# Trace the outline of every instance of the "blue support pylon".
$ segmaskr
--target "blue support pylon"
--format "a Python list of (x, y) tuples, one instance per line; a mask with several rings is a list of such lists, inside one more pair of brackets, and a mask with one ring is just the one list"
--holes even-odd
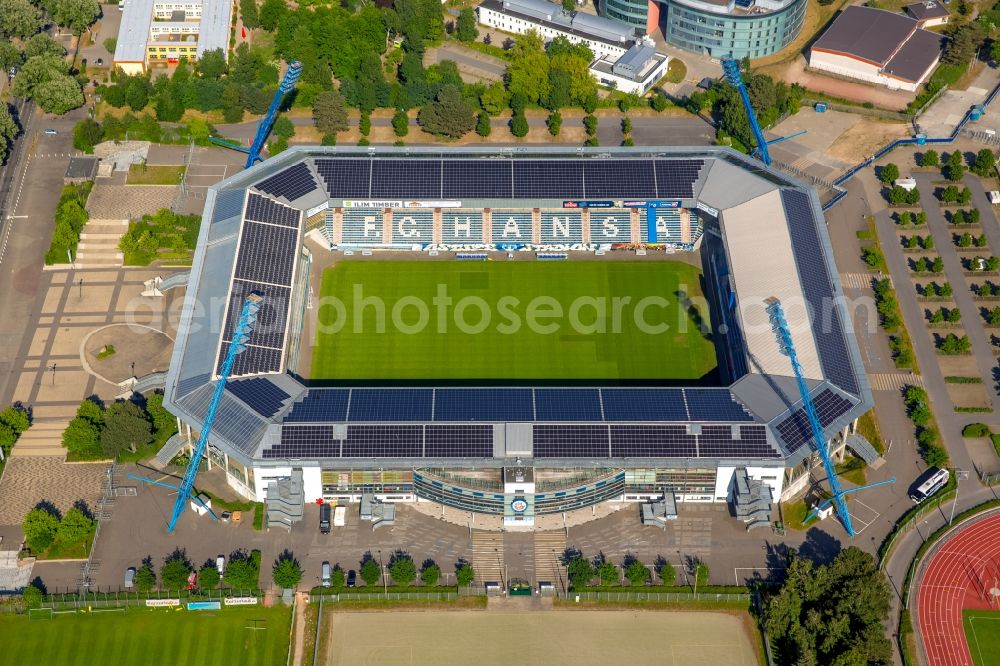
[(177, 522), (184, 511), (189, 500), (194, 500), (205, 506), (199, 499), (192, 494), (201, 459), (205, 453), (214, 421), (237, 355), (243, 352), (252, 330), (263, 299), (258, 293), (252, 292), (245, 301), (222, 367), (219, 373), (219, 377), (202, 426), (200, 436), (192, 454), (181, 484), (176, 486), (152, 479), (129, 474), (129, 478), (173, 489), (178, 492), (171, 518), (168, 525), (168, 532), (173, 532)]
[(260, 155), (276, 119), (279, 108), (284, 96), (294, 88), (301, 74), (302, 66), (299, 61), (292, 61), (281, 82), (263, 119), (258, 124), (253, 141), (248, 148), (241, 145), (215, 137), (209, 137), (210, 141), (216, 144), (246, 153), (248, 156), (244, 168), (249, 168), (262, 159)]
[(768, 150), (768, 146), (787, 140), (806, 133), (805, 129), (790, 136), (776, 138), (769, 143), (765, 138), (750, 99), (749, 94), (741, 74), (739, 61), (731, 57), (724, 57), (721, 61), (723, 71), (727, 81), (738, 91), (741, 97), (755, 141), (757, 145), (752, 154), (768, 166), (772, 165), (772, 160)]
[(801, 397), (803, 408), (810, 426), (814, 444), (822, 462), (833, 496), (811, 512), (807, 520), (811, 520), (821, 510), (833, 504), (848, 534), (852, 538), (856, 535), (844, 497), (850, 493), (876, 486), (895, 482), (895, 478), (866, 486), (850, 489), (846, 491), (842, 489), (832, 461), (830, 457), (827, 442), (800, 365), (790, 331), (780, 303), (775, 297), (767, 300), (767, 311), (773, 328), (777, 336), (781, 353), (789, 357)]

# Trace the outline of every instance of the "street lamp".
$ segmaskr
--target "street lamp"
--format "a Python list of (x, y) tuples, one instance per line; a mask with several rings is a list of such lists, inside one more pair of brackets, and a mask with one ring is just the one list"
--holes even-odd
[(79, 292), (79, 298), (82, 299), (82, 290), (83, 282), (84, 282), (83, 278), (80, 278), (78, 282)]
[(52, 386), (54, 386), (55, 372), (57, 367), (56, 363), (53, 363), (50, 368), (51, 373), (51, 380)]
[(384, 589), (384, 594), (388, 595), (387, 594), (387, 578), (386, 573), (384, 569), (381, 551), (381, 549), (378, 549), (380, 569), (380, 573), (382, 577), (383, 581)]
[(135, 363), (136, 362), (132, 361), (130, 363), (130, 376), (135, 379), (135, 373), (134, 369)]

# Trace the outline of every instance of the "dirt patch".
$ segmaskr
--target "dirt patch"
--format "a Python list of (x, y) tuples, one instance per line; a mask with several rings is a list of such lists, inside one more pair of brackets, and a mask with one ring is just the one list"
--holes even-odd
[(988, 407), (992, 406), (987, 396), (984, 384), (947, 384), (947, 391), (953, 404), (958, 407)]
[(840, 135), (826, 153), (831, 157), (849, 162), (855, 162), (860, 161), (861, 157), (873, 154), (879, 149), (897, 138), (909, 136), (909, 126), (904, 123), (897, 123), (880, 121), (872, 118), (864, 117)]
[[(943, 375), (948, 376), (979, 376), (980, 372), (975, 357), (971, 355), (963, 356), (944, 356), (938, 355), (938, 361), (939, 367)], [(960, 335), (960, 330), (955, 332)]]

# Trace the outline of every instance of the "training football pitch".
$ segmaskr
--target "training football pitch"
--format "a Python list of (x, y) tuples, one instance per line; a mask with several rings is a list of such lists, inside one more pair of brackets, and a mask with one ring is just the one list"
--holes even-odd
[(193, 611), (158, 608), (129, 608), (127, 614), (114, 612), (61, 614), (48, 619), (29, 619), (25, 616), (0, 614), (0, 634), (3, 638), (0, 650), (0, 665), (46, 664), (65, 666), (122, 666), (134, 664), (144, 666), (188, 664), (230, 666), (282, 665), (286, 663), (291, 612), (289, 608), (254, 607), (223, 608), (218, 611)]
[(523, 380), (697, 380), (716, 368), (715, 348), (711, 340), (708, 309), (702, 293), (700, 269), (675, 261), (538, 261), (464, 262), (342, 261), (324, 271), (312, 355), (312, 380), (486, 380), (499, 383)]
[(323, 625), (328, 633), (328, 651), (318, 662), (334, 666), (456, 665), (497, 666), (524, 664), (551, 666), (580, 666), (588, 664), (627, 664), (631, 666), (748, 666), (759, 664), (748, 614), (650, 611), (552, 610), (548, 611), (480, 611), (396, 612), (389, 621), (384, 613), (332, 612), (324, 616)]
[(1000, 612), (996, 611), (970, 610), (963, 610), (963, 623), (967, 640), (974, 664), (978, 666), (1000, 666)]

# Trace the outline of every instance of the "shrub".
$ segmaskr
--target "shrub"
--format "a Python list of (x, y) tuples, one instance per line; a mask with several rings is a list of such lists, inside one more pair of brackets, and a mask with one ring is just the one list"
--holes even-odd
[(980, 423), (973, 423), (965, 426), (962, 431), (963, 437), (971, 438), (976, 437), (984, 437), (990, 435), (990, 429), (986, 424)]

